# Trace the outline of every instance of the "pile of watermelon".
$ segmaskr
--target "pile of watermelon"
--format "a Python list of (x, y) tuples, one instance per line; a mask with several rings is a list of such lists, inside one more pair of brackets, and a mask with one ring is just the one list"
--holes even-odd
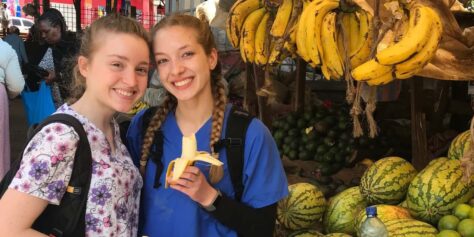
[[(370, 205), (376, 205), (379, 218), (386, 226), (390, 236), (435, 236), (439, 233), (435, 227), (443, 216), (450, 215), (459, 204), (468, 202), (474, 195), (474, 185), (462, 179), (463, 175), (460, 161), (455, 159), (441, 158), (435, 159), (426, 167), (418, 173), (408, 161), (399, 157), (387, 157), (379, 160), (367, 169), (361, 179), (360, 185), (345, 190), (327, 200), (317, 191), (307, 191), (308, 187), (312, 190), (320, 190), (317, 186), (309, 184), (294, 184), (290, 189), (290, 195), (278, 204), (278, 222), (294, 234), (289, 236), (324, 236), (321, 232), (328, 234), (335, 233), (339, 235), (343, 233), (347, 236), (356, 236), (365, 217), (365, 208)], [(325, 230), (315, 229), (316, 222), (322, 222)], [(460, 236), (473, 236), (469, 234)]]

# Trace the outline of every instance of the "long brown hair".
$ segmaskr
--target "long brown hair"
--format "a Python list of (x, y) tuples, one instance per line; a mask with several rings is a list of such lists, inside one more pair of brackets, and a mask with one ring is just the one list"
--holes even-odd
[[(163, 28), (175, 26), (180, 26), (193, 29), (198, 43), (202, 46), (206, 54), (210, 55), (213, 49), (217, 49), (213, 35), (208, 24), (205, 20), (201, 20), (193, 16), (181, 14), (174, 14), (164, 18), (154, 26), (151, 32), (153, 41), (157, 32)], [(220, 63), (218, 62), (216, 67), (211, 72), (211, 88), (214, 100), (214, 108), (212, 114), (212, 126), (210, 144), (211, 149), (216, 158), (218, 155), (213, 152), (213, 145), (219, 141), (223, 125), (225, 108), (227, 103), (225, 85), (222, 80)], [(163, 104), (157, 110), (152, 118), (146, 131), (144, 137), (142, 149), (142, 154), (140, 160), (140, 169), (143, 174), (144, 172), (153, 140), (154, 133), (160, 128), (168, 112), (174, 110), (177, 105), (177, 101), (175, 97), (169, 93), (167, 93)], [(218, 182), (222, 177), (223, 171), (222, 167), (211, 166), (210, 175), (210, 181), (213, 183)]]
[[(93, 22), (89, 28), (87, 28), (81, 38), (81, 46), (78, 55), (90, 58), (93, 54), (97, 46), (100, 46), (100, 37), (103, 31), (118, 33), (123, 33), (135, 35), (142, 39), (149, 45), (150, 39), (148, 32), (143, 27), (143, 26), (136, 21), (134, 19), (116, 14), (109, 14)], [(85, 83), (85, 78), (80, 74), (77, 63), (77, 59), (76, 59), (73, 71), (73, 82), (70, 91), (70, 97), (68, 101), (71, 104), (78, 100), (84, 93), (86, 88)]]

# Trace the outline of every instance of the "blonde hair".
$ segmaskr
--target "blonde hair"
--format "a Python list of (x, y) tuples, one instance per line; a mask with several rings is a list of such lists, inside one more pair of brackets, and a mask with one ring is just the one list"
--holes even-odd
[[(112, 13), (98, 19), (91, 24), (85, 31), (81, 38), (81, 44), (78, 56), (83, 56), (87, 58), (91, 57), (96, 49), (100, 45), (100, 36), (102, 32), (124, 33), (137, 36), (142, 39), (150, 46), (150, 38), (148, 33), (144, 27), (135, 20), (131, 18)], [(80, 74), (77, 63), (77, 58), (72, 72), (73, 82), (70, 91), (70, 97), (68, 101), (71, 104), (78, 100), (84, 93), (86, 88), (85, 82), (85, 78)]]
[[(164, 18), (152, 28), (152, 40), (157, 32), (162, 29), (167, 27), (178, 26), (189, 28), (194, 30), (197, 41), (203, 48), (206, 54), (210, 55), (213, 49), (217, 49), (213, 35), (207, 22), (199, 19), (193, 16), (181, 14), (174, 14)], [(214, 156), (218, 157), (213, 148), (214, 144), (220, 140), (223, 125), (225, 109), (227, 103), (226, 90), (221, 73), (220, 62), (211, 72), (211, 88), (214, 100), (214, 108), (212, 114), (212, 128), (210, 136), (210, 144), (211, 150)], [(177, 105), (177, 101), (175, 97), (167, 92), (164, 102), (157, 110), (151, 119), (143, 139), (142, 154), (140, 160), (140, 171), (144, 173), (150, 150), (155, 132), (160, 128), (168, 112), (174, 110)], [(223, 167), (211, 166), (210, 173), (210, 180), (213, 184), (217, 182), (223, 177)]]

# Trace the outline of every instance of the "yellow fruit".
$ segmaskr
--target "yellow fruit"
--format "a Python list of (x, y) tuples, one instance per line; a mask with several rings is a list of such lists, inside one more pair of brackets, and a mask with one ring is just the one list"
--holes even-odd
[(457, 231), (451, 230), (443, 230), (438, 234), (437, 233), (436, 237), (461, 237), (461, 236)]
[(463, 219), (458, 225), (457, 231), (462, 235), (460, 236), (467, 237), (474, 237), (474, 220), (472, 219)]
[(453, 215), (446, 215), (441, 218), (438, 223), (438, 229), (441, 230), (456, 230), (457, 228), (458, 223), (460, 222), (459, 218)]
[(471, 210), (471, 206), (467, 204), (461, 203), (463, 204), (458, 204), (455, 208), (454, 207), (453, 214), (461, 220), (468, 218), (470, 210)]
[(470, 219), (474, 219), (474, 208), (471, 208), (471, 210), (469, 212), (468, 218)]

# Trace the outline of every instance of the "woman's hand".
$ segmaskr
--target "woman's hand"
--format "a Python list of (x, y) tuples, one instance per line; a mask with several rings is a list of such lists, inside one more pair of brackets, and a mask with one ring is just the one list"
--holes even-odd
[(209, 206), (214, 200), (217, 194), (217, 190), (212, 187), (207, 181), (205, 175), (204, 176), (198, 167), (192, 166), (187, 166), (184, 172), (178, 180), (174, 181), (170, 181), (170, 187), (174, 189), (182, 192), (188, 196), (193, 200), (198, 203), (202, 206)]

